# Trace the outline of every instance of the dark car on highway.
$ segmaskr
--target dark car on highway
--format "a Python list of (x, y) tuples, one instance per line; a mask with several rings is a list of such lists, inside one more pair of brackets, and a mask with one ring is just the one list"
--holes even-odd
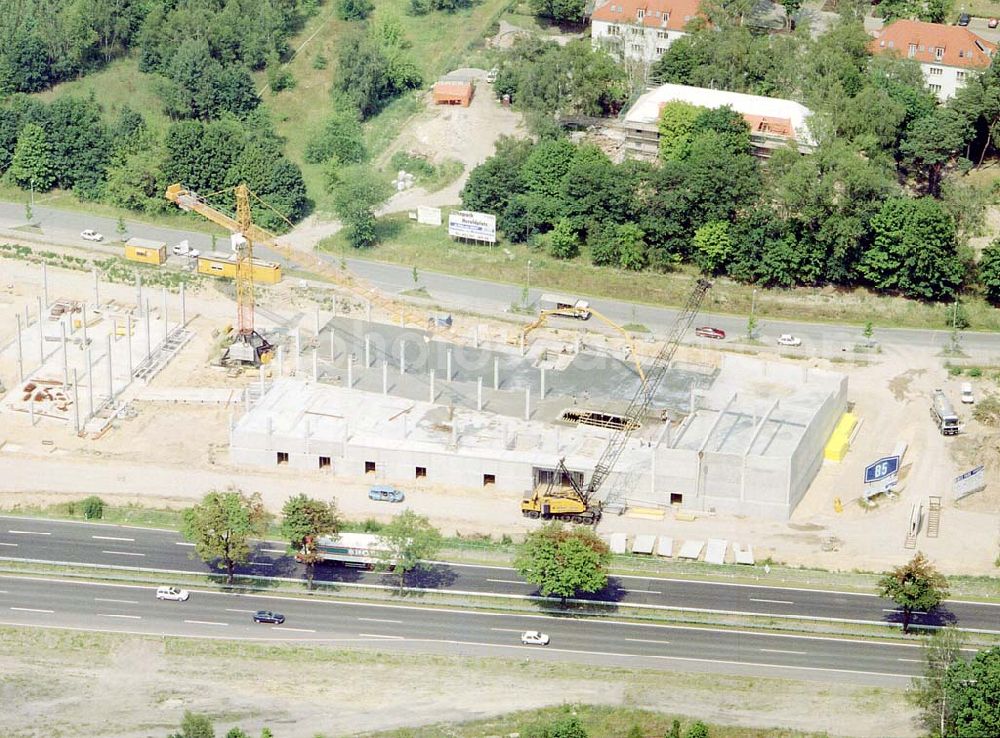
[(256, 623), (261, 623), (282, 624), (285, 620), (285, 616), (281, 614), (266, 610), (260, 610), (254, 613), (252, 620)]

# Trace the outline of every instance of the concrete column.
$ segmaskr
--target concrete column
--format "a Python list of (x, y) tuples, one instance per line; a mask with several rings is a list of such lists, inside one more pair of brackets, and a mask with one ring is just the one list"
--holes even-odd
[(347, 387), (352, 390), (353, 387), (353, 354), (348, 353), (347, 360)]
[(99, 283), (98, 270), (95, 268), (92, 270), (93, 280), (94, 302), (95, 306), (100, 306), (99, 291)]
[(85, 358), (87, 366), (88, 392), (88, 419), (94, 417), (94, 383), (92, 357), (91, 349), (88, 345), (85, 351)]
[(329, 339), (329, 347), (330, 345), (329, 356), (330, 362), (333, 363), (336, 357), (336, 353), (335, 336), (332, 330), (328, 333)]
[(544, 399), (546, 395), (545, 376), (545, 366), (540, 367), (540, 399)]
[(481, 376), (477, 378), (477, 411), (482, 411), (483, 404), (482, 389), (482, 378)]
[(181, 327), (185, 327), (187, 323), (186, 314), (186, 298), (185, 283), (181, 281), (180, 288), (180, 300), (181, 322)]
[(22, 323), (20, 314), (18, 312), (17, 317), (17, 353), (18, 373), (19, 381), (24, 382), (24, 363), (23, 356), (22, 333)]
[(452, 349), (449, 347), (446, 354), (446, 381), (451, 382), (453, 378), (452, 369)]
[(435, 400), (435, 370), (431, 369), (429, 373), (430, 397), (429, 402), (434, 404)]
[(136, 305), (139, 315), (142, 315), (143, 309), (142, 286), (141, 275), (137, 273), (135, 278), (136, 292)]
[(335, 292), (332, 297), (332, 317), (335, 318), (337, 317), (337, 297)]
[(81, 318), (83, 341), (85, 346), (89, 345), (87, 322), (87, 303), (83, 302), (81, 308)]
[(530, 400), (531, 394), (530, 387), (525, 388), (525, 421), (530, 420)]
[(498, 357), (494, 357), (494, 364), (493, 368), (494, 370), (493, 386), (494, 390), (499, 390), (500, 385), (499, 378), (499, 361)]
[(284, 347), (280, 345), (277, 348), (277, 355), (278, 373), (279, 377), (283, 375), (283, 363)]
[(107, 373), (109, 402), (113, 404), (114, 398), (113, 369), (112, 358), (112, 338), (109, 334), (107, 338)]
[(47, 265), (43, 260), (42, 265), (42, 277), (43, 295), (42, 295), (45, 307), (49, 307), (48, 290)]
[(132, 379), (133, 371), (132, 346), (132, 332), (133, 326), (131, 313), (128, 313), (126, 319), (126, 329), (127, 351), (128, 382), (130, 383)]
[(151, 356), (151, 338), (150, 315), (150, 307), (147, 299), (145, 306), (146, 341), (147, 353), (147, 360), (149, 360)]
[(75, 429), (78, 434), (81, 430), (79, 406), (78, 385), (77, 371), (74, 367), (73, 374), (73, 391), (74, 397), (73, 401), (75, 420)]
[(383, 360), (382, 382), (383, 390), (383, 395), (387, 395), (388, 391), (388, 362), (385, 360)]
[(519, 337), (519, 347), (520, 355), (524, 357), (525, 351), (525, 335), (522, 330)]
[(66, 335), (65, 324), (60, 320), (60, 332), (62, 352), (64, 381), (63, 383), (64, 389), (68, 389), (69, 383), (68, 355)]
[(371, 365), (371, 344), (370, 335), (366, 334), (364, 338), (364, 345), (365, 367), (366, 371)]
[(479, 348), (479, 327), (476, 323), (473, 330), (473, 340), (474, 348)]
[(42, 298), (38, 297), (38, 326), (39, 348), (39, 360), (40, 368), (44, 363), (44, 327), (42, 315)]
[(400, 374), (403, 375), (405, 374), (405, 362), (406, 346), (406, 342), (401, 340), (400, 343)]
[(168, 336), (168, 316), (167, 293), (166, 287), (162, 287), (162, 301), (163, 309), (162, 313), (163, 329), (163, 340), (164, 346), (165, 348)]
[(370, 301), (366, 301), (366, 320), (367, 322), (371, 322), (371, 303)]
[(318, 349), (314, 348), (312, 352), (312, 377), (314, 381), (318, 381)]
[(318, 306), (315, 310), (315, 335), (318, 337), (320, 334), (321, 325), (320, 314), (320, 310)]

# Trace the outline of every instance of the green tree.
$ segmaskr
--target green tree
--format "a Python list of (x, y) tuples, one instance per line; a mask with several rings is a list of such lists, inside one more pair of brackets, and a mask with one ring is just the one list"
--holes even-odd
[(729, 223), (725, 221), (710, 221), (696, 230), (693, 239), (695, 250), (694, 254), (696, 262), (703, 271), (708, 274), (715, 274), (721, 271), (730, 257), (732, 246), (732, 240), (730, 234)]
[(949, 669), (945, 682), (947, 701), (950, 710), (951, 723), (945, 734), (957, 738), (975, 738), (1000, 735), (1000, 647), (995, 646), (988, 649), (980, 650), (970, 662), (956, 661)]
[(943, 172), (947, 164), (952, 161), (964, 150), (966, 143), (971, 137), (969, 124), (959, 113), (949, 108), (938, 108), (931, 114), (917, 120), (912, 124), (900, 146), (900, 153), (906, 166), (916, 173), (919, 179), (924, 182), (926, 193), (934, 197), (940, 197)]
[(695, 720), (684, 733), (685, 738), (710, 738), (710, 733), (707, 725), (699, 720)]
[(579, 254), (579, 241), (576, 233), (568, 220), (564, 218), (558, 221), (549, 235), (550, 239), (549, 251), (551, 255), (559, 259), (571, 259), (575, 257)]
[(555, 720), (549, 728), (549, 738), (588, 738), (588, 734), (577, 717), (573, 715), (568, 715)]
[(637, 724), (633, 724), (627, 733), (625, 738), (644, 738), (645, 734), (641, 726)]
[(872, 339), (874, 332), (873, 322), (870, 320), (865, 322), (863, 329), (863, 335), (866, 340), (866, 345), (870, 347), (872, 344)]
[(645, 234), (640, 227), (633, 223), (624, 223), (618, 225), (613, 229), (616, 236), (618, 251), (618, 264), (621, 268), (638, 272), (646, 266), (648, 257), (648, 248), (645, 238)]
[(902, 624), (904, 633), (908, 632), (913, 610), (929, 611), (938, 606), (949, 594), (947, 580), (930, 563), (920, 551), (911, 560), (887, 573), (878, 581), (878, 596), (891, 600), (902, 609), (903, 620)]
[(923, 677), (913, 679), (911, 687), (906, 698), (921, 710), (920, 719), (928, 734), (943, 737), (948, 734), (947, 729), (952, 723), (951, 711), (949, 706), (946, 680), (951, 667), (961, 659), (961, 650), (964, 638), (961, 632), (953, 626), (936, 630), (924, 645), (925, 665)]
[(226, 571), (228, 584), (233, 583), (235, 567), (246, 562), (251, 552), (251, 541), (256, 538), (262, 538), (266, 533), (270, 516), (265, 510), (259, 493), (248, 496), (237, 489), (231, 488), (224, 492), (212, 491), (205, 495), (202, 502), (184, 511), (182, 522), (182, 534), (190, 541), (194, 543), (196, 552), (206, 563), (213, 564)]
[(359, 33), (347, 35), (341, 44), (338, 65), (334, 80), (334, 89), (345, 96), (358, 111), (362, 119), (367, 119), (378, 112), (391, 100), (407, 90), (419, 87), (423, 80), (419, 70), (406, 51), (402, 39), (395, 35), (389, 36)]
[(306, 567), (308, 587), (312, 590), (315, 571), (315, 564), (322, 559), (317, 550), (317, 539), (323, 536), (334, 536), (340, 531), (341, 523), (336, 504), (333, 500), (327, 502), (311, 498), (301, 493), (287, 499), (282, 510), (281, 534), (289, 542), (291, 550)]
[(607, 544), (588, 528), (579, 527), (566, 529), (561, 523), (555, 522), (547, 524), (528, 534), (515, 559), (514, 568), (529, 582), (537, 585), (542, 596), (558, 595), (564, 604), (566, 599), (580, 592), (597, 592), (606, 586), (611, 555)]
[(979, 279), (984, 288), (987, 299), (995, 305), (1000, 303), (1000, 240), (995, 240), (984, 248), (981, 254), (978, 266)]
[(307, 144), (305, 155), (306, 161), (313, 163), (321, 163), (334, 158), (340, 164), (351, 164), (360, 163), (366, 160), (367, 154), (363, 141), (363, 133), (355, 111), (343, 109), (336, 109), (327, 119), (321, 132)]
[(357, 166), (345, 171), (334, 192), (333, 201), (334, 210), (342, 220), (347, 230), (347, 240), (353, 247), (361, 249), (372, 247), (377, 241), (378, 235), (376, 230), (375, 209), (388, 199), (391, 193), (391, 187), (379, 174), (365, 167)]
[(250, 736), (242, 729), (238, 727), (233, 727), (225, 734), (225, 738), (250, 738)]
[(585, 0), (530, 0), (530, 6), (533, 12), (537, 15), (559, 21), (575, 23), (582, 21), (585, 5)]
[(658, 123), (659, 137), (659, 156), (664, 161), (678, 160), (686, 158), (690, 148), (695, 122), (705, 108), (682, 101), (675, 100), (667, 103), (662, 107)]
[(492, 213), (499, 216), (507, 209), (513, 197), (525, 190), (521, 170), (532, 150), (533, 142), (502, 135), (497, 141), (494, 155), (472, 170), (461, 192), (463, 207), (470, 210)]
[(184, 715), (182, 719), (179, 732), (172, 735), (170, 738), (215, 738), (215, 732), (211, 720), (205, 715), (185, 711)]
[(379, 566), (383, 569), (392, 571), (398, 578), (400, 590), (405, 586), (406, 574), (416, 568), (424, 568), (430, 565), (425, 562), (436, 556), (442, 545), (442, 537), (440, 531), (431, 525), (430, 520), (407, 509), (397, 515), (380, 530), (379, 535), (386, 548)]
[(337, 14), (340, 19), (346, 21), (358, 21), (365, 20), (371, 13), (374, 9), (374, 3), (370, 0), (338, 0), (337, 5)]
[(676, 718), (672, 720), (671, 728), (666, 735), (665, 738), (681, 738), (681, 725), (680, 720)]
[(53, 149), (45, 130), (37, 124), (29, 123), (22, 130), (18, 138), (9, 170), (10, 175), (17, 184), (25, 189), (30, 187), (44, 191), (51, 189), (56, 183), (58, 174), (55, 163)]

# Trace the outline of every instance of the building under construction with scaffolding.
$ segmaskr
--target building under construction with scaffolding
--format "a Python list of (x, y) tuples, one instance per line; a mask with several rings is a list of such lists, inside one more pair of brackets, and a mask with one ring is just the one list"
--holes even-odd
[[(579, 485), (586, 485), (612, 434), (618, 432), (639, 380), (632, 362), (621, 356), (586, 351), (530, 352), (523, 356), (506, 348), (471, 347), (418, 337), (402, 328), (342, 318), (328, 323), (314, 352), (312, 369), (274, 382), (231, 423), (230, 458), (237, 465), (293, 467), (418, 490), (421, 485), (468, 489), (487, 488), (516, 495), (559, 480), (561, 459)], [(847, 379), (838, 373), (711, 352), (711, 364), (674, 362), (641, 425), (630, 437), (601, 494), (635, 506), (673, 506), (787, 520), (820, 468), (825, 443), (846, 405)]]

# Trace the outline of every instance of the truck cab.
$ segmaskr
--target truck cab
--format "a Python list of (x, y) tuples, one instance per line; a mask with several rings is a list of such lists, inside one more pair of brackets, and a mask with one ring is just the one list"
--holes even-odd
[(561, 295), (545, 294), (539, 298), (538, 304), (540, 309), (546, 313), (584, 320), (588, 320), (591, 316), (590, 303), (584, 300)]

